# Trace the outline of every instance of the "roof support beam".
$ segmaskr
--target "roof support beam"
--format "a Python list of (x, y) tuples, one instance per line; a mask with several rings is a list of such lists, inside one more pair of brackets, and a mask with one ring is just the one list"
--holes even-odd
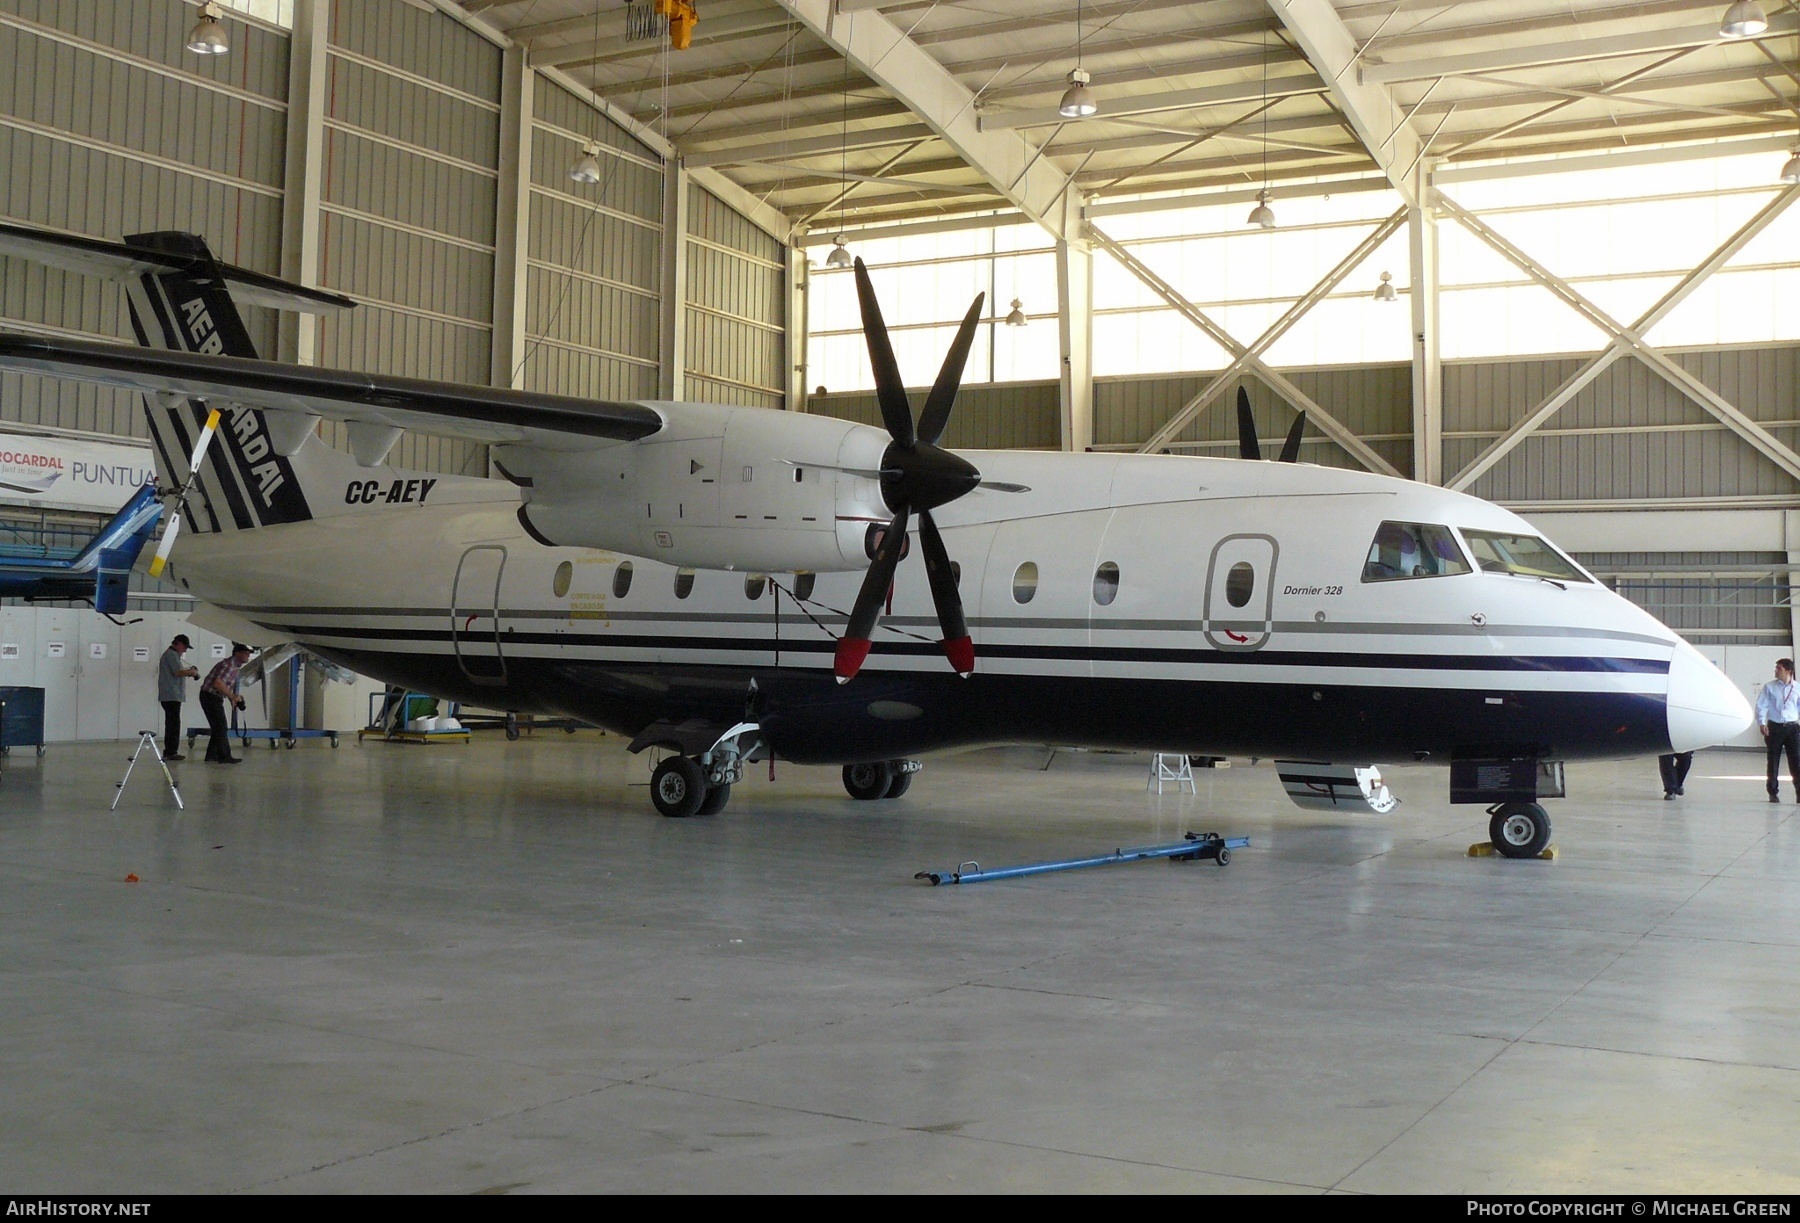
[(1122, 245), (1090, 223), (1086, 228), (1090, 239), (1185, 318), (1200, 329), (1241, 363), (1240, 368), (1254, 374), (1299, 410), (1304, 411), (1317, 427), (1371, 470), (1383, 474), (1397, 476), (1402, 474), (1350, 430), (1284, 377), (1265, 364), (1257, 353), (1252, 352), (1196, 307)]
[(1229, 366), (1211, 379), (1204, 388), (1138, 448), (1139, 453), (1154, 453), (1166, 446), (1179, 432), (1200, 415), (1283, 335), (1365, 261), (1407, 220), (1408, 209), (1403, 207), (1383, 221), (1252, 343), (1240, 352)]
[(1426, 147), (1408, 123), (1407, 115), (1385, 85), (1364, 79), (1357, 71), (1360, 50), (1330, 0), (1268, 0), (1269, 7), (1295, 38), (1329, 89), (1329, 94), (1373, 159), (1409, 205), (1418, 205), (1420, 195), (1414, 174)]
[(1572, 399), (1610, 365), (1627, 353), (1638, 357), (1792, 477), (1800, 481), (1800, 456), (1705, 384), (1644, 339), (1645, 334), (1786, 210), (1800, 195), (1800, 185), (1781, 192), (1629, 327), (1617, 322), (1581, 294), (1441, 192), (1436, 193), (1434, 204), (1612, 338), (1611, 344), (1452, 479), (1447, 486), (1462, 492)]
[(859, 150), (893, 145), (913, 144), (934, 134), (925, 124), (913, 123), (856, 132), (847, 135), (837, 134), (804, 139), (746, 145), (685, 154), (685, 160), (690, 169), (711, 166), (774, 163), (853, 150)]
[(831, 0), (777, 0), (780, 5), (848, 61), (912, 111), (1014, 205), (1059, 238), (1073, 237), (1071, 221), (1079, 202), (1071, 199), (1071, 180), (1048, 159), (1037, 156), (1037, 148), (1017, 133), (983, 131), (974, 112), (976, 97), (885, 16), (875, 11), (838, 15)]
[[(1716, 22), (1706, 25), (1634, 32), (1591, 39), (1567, 38), (1551, 43), (1508, 47), (1495, 50), (1388, 63), (1364, 62), (1356, 74), (1365, 85), (1595, 60), (1637, 54), (1650, 54), (1714, 45), (1721, 41)], [(1800, 26), (1800, 19), (1791, 13), (1771, 15), (1768, 30), (1758, 39), (1792, 35)], [(1281, 8), (1281, 0), (1272, 0), (1272, 7)]]

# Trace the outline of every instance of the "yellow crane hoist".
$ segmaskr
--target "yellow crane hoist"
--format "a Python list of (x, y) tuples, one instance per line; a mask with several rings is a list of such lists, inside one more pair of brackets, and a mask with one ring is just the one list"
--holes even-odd
[(690, 48), (694, 27), (699, 21), (694, 0), (654, 0), (655, 11), (667, 20), (671, 46), (676, 50), (684, 50)]

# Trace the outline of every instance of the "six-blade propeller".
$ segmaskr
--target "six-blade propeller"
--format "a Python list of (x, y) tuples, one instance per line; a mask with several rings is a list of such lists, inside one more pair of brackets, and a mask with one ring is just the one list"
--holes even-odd
[[(1249, 397), (1246, 390), (1240, 385), (1237, 392), (1237, 414), (1239, 434), (1239, 458), (1259, 461), (1262, 456)], [(1300, 412), (1285, 439), (1278, 461), (1288, 463), (1297, 462), (1306, 420), (1305, 412)]]
[[(974, 653), (952, 565), (931, 511), (981, 486), (981, 474), (972, 464), (937, 445), (948, 421), (986, 296), (979, 293), (963, 320), (916, 423), (866, 267), (858, 258), (854, 268), (861, 314), (883, 420), (892, 439), (883, 456), (878, 478), (883, 498), (895, 515), (883, 532), (834, 657), (834, 674), (841, 684), (856, 675), (871, 649), (874, 629), (901, 558), (911, 517), (916, 514), (928, 578), (942, 633), (941, 646), (957, 674), (967, 677), (974, 670)], [(1010, 491), (1023, 491), (1020, 487), (995, 485)]]

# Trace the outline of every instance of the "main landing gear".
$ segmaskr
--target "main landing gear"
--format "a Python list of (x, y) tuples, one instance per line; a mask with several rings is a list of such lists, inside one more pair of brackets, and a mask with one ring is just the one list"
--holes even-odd
[(665, 758), (652, 772), (651, 797), (656, 810), (665, 817), (682, 818), (698, 815), (717, 815), (726, 807), (734, 784), (742, 779), (744, 762), (756, 746), (759, 728), (756, 723), (740, 723), (729, 730), (707, 751), (696, 756), (678, 755)]
[(846, 765), (843, 769), (843, 782), (846, 790), (852, 798), (865, 801), (897, 798), (906, 793), (922, 766), (917, 760), (891, 760)]
[(1510, 802), (1490, 808), (1490, 840), (1496, 852), (1503, 856), (1518, 859), (1537, 857), (1548, 846), (1551, 836), (1551, 823), (1545, 808), (1538, 803)]

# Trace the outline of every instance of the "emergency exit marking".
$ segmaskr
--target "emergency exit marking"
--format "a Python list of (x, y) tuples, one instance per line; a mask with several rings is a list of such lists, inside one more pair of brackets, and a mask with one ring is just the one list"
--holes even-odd
[(51, 642), (47, 644), (47, 657), (52, 658), (61, 658), (65, 656), (66, 646), (64, 642)]
[(212, 643), (210, 647), (210, 656), (215, 659), (220, 659), (225, 657), (228, 649), (224, 643)]
[(0, 643), (0, 660), (17, 660), (20, 656), (20, 646), (15, 643)]
[(91, 659), (98, 660), (104, 660), (107, 656), (108, 648), (106, 643), (100, 642), (90, 642), (89, 655)]
[(133, 660), (137, 662), (145, 662), (149, 661), (150, 655), (150, 650), (146, 647), (133, 647)]

